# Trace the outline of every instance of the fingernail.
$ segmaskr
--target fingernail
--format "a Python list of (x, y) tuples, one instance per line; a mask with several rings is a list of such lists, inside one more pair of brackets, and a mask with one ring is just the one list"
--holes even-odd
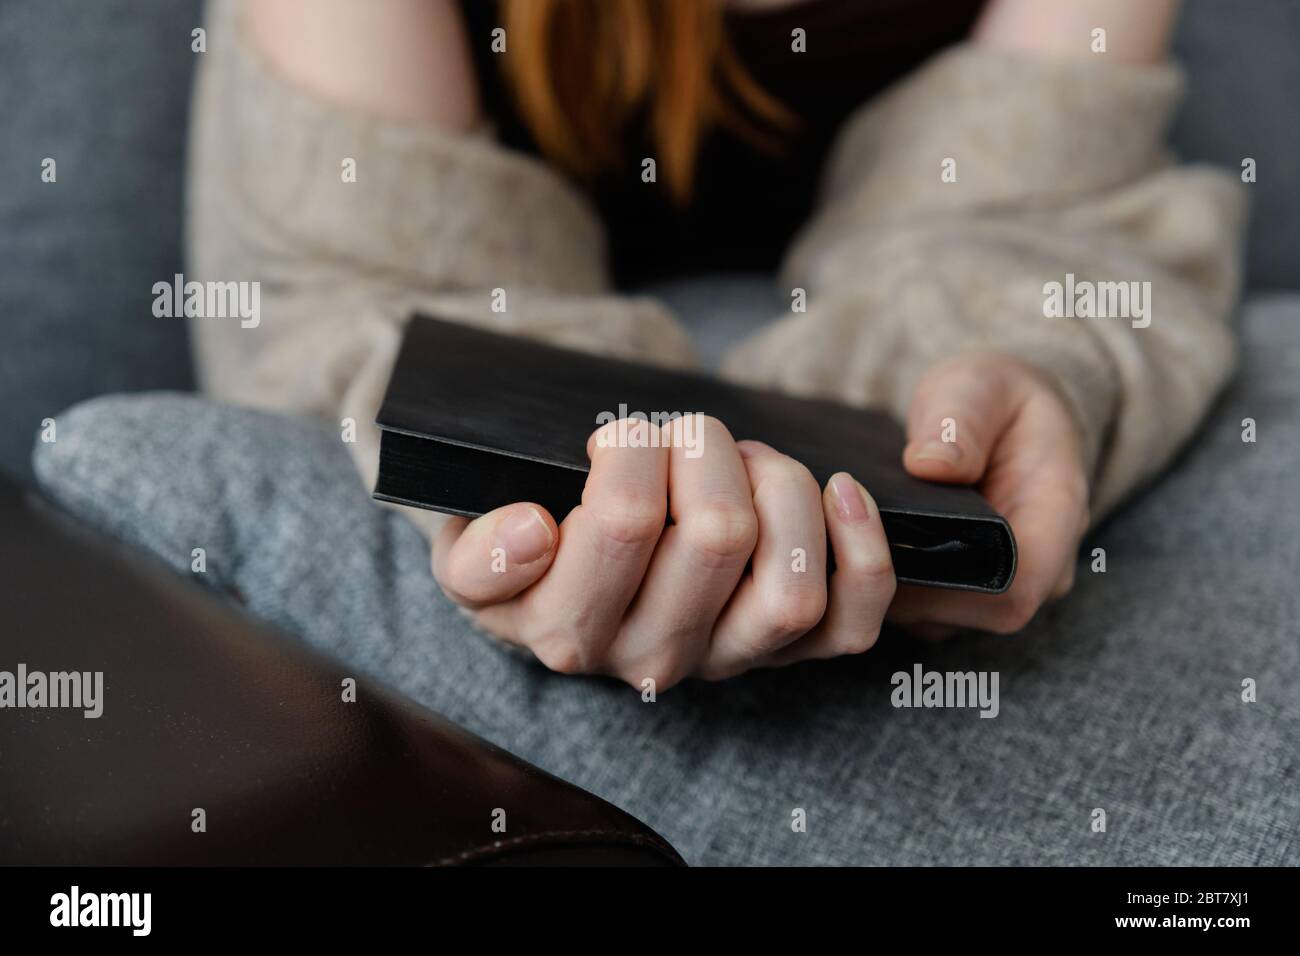
[(870, 512), (864, 490), (848, 473), (841, 472), (834, 475), (830, 481), (830, 486), (835, 502), (836, 511), (840, 518), (847, 522), (859, 523), (870, 519)]
[(530, 564), (545, 555), (553, 543), (553, 532), (537, 508), (529, 508), (525, 512), (512, 514), (499, 525), (497, 531), (497, 541), (505, 550), (508, 561), (517, 564)]
[(958, 464), (962, 455), (961, 448), (955, 443), (930, 440), (921, 445), (913, 452), (911, 457), (915, 460), (928, 460), (941, 462), (954, 465)]

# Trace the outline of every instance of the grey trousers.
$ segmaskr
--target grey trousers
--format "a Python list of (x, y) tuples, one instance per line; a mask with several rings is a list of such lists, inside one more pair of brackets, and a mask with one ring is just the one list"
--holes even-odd
[[(1248, 308), (1243, 375), (1172, 475), (1085, 541), (1075, 591), (1016, 637), (969, 636), (934, 646), (889, 633), (867, 655), (755, 673), (716, 685), (689, 681), (646, 702), (638, 691), (605, 679), (555, 675), (494, 645), (445, 600), (430, 577), (427, 545), (406, 519), (372, 504), (336, 435), (309, 423), (176, 394), (96, 399), (58, 416), (58, 442), (36, 445), (35, 466), (44, 489), (72, 512), (189, 573), (191, 548), (206, 548), (209, 583), (237, 588), (256, 612), (534, 763), (624, 807), (664, 834), (693, 864), (1295, 864), (1299, 862), (1300, 632), (1300, 509), (1295, 506), (1300, 345), (1300, 302), (1280, 297)], [(975, 707), (896, 707), (894, 674), (926, 671), (998, 674), (998, 716), (982, 719)], [(1258, 442), (1242, 443), (1240, 422), (1257, 419)], [(1105, 548), (1106, 570), (1093, 572), (1093, 548)]]

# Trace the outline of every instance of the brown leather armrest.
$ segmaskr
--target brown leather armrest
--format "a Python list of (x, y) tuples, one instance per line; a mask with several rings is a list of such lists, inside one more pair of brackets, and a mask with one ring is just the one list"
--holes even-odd
[[(517, 863), (681, 864), (680, 857), (654, 832), (610, 804), (538, 770), (402, 697), (350, 671), (155, 563), (86, 530), (6, 481), (0, 480), (0, 672), (103, 672), (103, 716), (91, 719), (75, 708), (0, 708), (0, 864), (432, 864)], [(357, 677), (356, 703), (342, 701), (344, 677)], [(505, 811), (505, 833), (491, 827), (497, 809)], [(204, 811), (206, 832), (194, 832), (195, 810)]]

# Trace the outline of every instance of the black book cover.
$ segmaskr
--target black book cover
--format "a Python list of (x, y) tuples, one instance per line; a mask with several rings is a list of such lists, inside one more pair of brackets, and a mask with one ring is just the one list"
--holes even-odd
[(419, 315), (411, 320), (377, 422), (382, 431), (376, 499), (472, 517), (513, 502), (532, 501), (546, 508), (559, 522), (579, 503), (589, 466), (585, 443), (606, 416), (704, 413), (720, 419), (737, 439), (757, 439), (802, 462), (823, 486), (836, 471), (848, 471), (869, 490), (878, 504), (900, 582), (998, 593), (1008, 588), (1015, 570), (1015, 544), (1009, 525), (974, 489), (923, 482), (908, 475), (901, 466), (904, 433), (892, 418), (879, 412), (734, 385), (710, 377), (597, 356)]

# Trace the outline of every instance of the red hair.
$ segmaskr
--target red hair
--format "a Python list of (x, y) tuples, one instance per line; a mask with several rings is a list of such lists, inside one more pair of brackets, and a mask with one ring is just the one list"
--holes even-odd
[(507, 40), (506, 76), (519, 110), (544, 155), (571, 173), (586, 178), (624, 162), (620, 147), (625, 126), (634, 119), (646, 122), (658, 169), (674, 200), (684, 202), (690, 197), (696, 156), (705, 131), (716, 122), (729, 126), (765, 148), (774, 145), (776, 132), (792, 123), (788, 111), (749, 76), (727, 43), (722, 12), (716, 0), (503, 0), (502, 7)]

